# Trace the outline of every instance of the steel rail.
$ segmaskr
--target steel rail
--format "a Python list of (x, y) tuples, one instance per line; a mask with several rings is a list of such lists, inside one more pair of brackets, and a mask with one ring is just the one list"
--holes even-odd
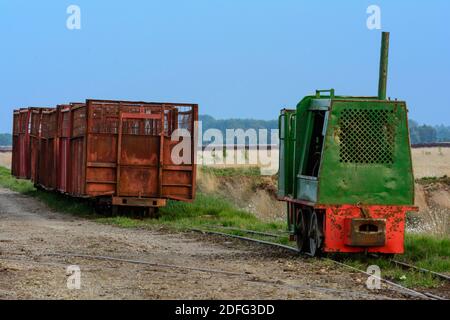
[(198, 229), (192, 228), (194, 229), (187, 229), (194, 232), (206, 234), (219, 235), (232, 238), (253, 242), (279, 248), (293, 252), (297, 253), (301, 253), (300, 252), (297, 248), (277, 243), (270, 242), (268, 241), (245, 237), (241, 236), (233, 235), (226, 233), (213, 231)]
[[(390, 286), (394, 287), (402, 291), (412, 297), (430, 300), (446, 300), (446, 299), (432, 294), (419, 292), (413, 289), (408, 288), (396, 283), (380, 277), (377, 277), (369, 273), (354, 267), (338, 261), (328, 258), (324, 258), (324, 259), (334, 263), (341, 266), (348, 268), (363, 274), (376, 278)], [(276, 247), (297, 253), (301, 253), (297, 248), (272, 242), (245, 237), (227, 234), (227, 233), (206, 230), (198, 229), (188, 229), (191, 231), (208, 234), (214, 235), (218, 235), (237, 239), (245, 241), (257, 243), (270, 246)]]
[(363, 270), (357, 268), (338, 261), (329, 258), (325, 258), (325, 260), (332, 262), (336, 264), (359, 272), (384, 282), (387, 284), (397, 288), (410, 295), (414, 297), (426, 299), (430, 299), (431, 297), (421, 292), (408, 288), (396, 283), (380, 277), (378, 277)]
[[(215, 269), (197, 268), (168, 264), (155, 263), (139, 260), (93, 255), (66, 253), (50, 253), (42, 255), (45, 256), (71, 257), (87, 259), (110, 261), (143, 265), (147, 265), (155, 267), (182, 269), (211, 273), (218, 273), (231, 276), (237, 276), (244, 277), (247, 282), (264, 284), (273, 286), (284, 287), (303, 290), (313, 290), (321, 292), (325, 292), (343, 294), (362, 297), (373, 298), (373, 295), (342, 289), (329, 288), (310, 285), (300, 285), (281, 283), (278, 281), (261, 279), (253, 277), (251, 274), (219, 270)], [(31, 261), (35, 263), (43, 263), (38, 261)], [(21, 260), (22, 263), (27, 261)]]
[(448, 300), (448, 299), (438, 296), (435, 295), (428, 292), (425, 292), (424, 294), (429, 297), (433, 299), (434, 300), (444, 300), (444, 301)]
[(395, 264), (405, 268), (414, 269), (420, 271), (424, 273), (429, 273), (435, 276), (443, 279), (447, 281), (450, 281), (450, 276), (440, 273), (436, 272), (423, 268), (419, 267), (403, 262), (392, 259), (390, 261)]
[(236, 231), (244, 233), (259, 235), (276, 238), (283, 236), (285, 236), (285, 234), (279, 234), (262, 232), (251, 230), (235, 228), (236, 227), (230, 227), (215, 225), (207, 225), (206, 227), (210, 228), (219, 229), (223, 229), (227, 230)]
[(49, 253), (43, 255), (46, 256), (74, 257), (88, 259), (112, 261), (127, 263), (152, 266), (155, 267), (159, 267), (175, 269), (183, 269), (192, 271), (196, 271), (208, 273), (217, 273), (229, 275), (234, 276), (241, 276), (246, 274), (242, 273), (232, 272), (214, 269), (198, 268), (177, 265), (157, 263), (140, 260), (136, 260), (130, 259), (120, 258), (105, 256), (91, 255), (83, 254), (61, 253)]

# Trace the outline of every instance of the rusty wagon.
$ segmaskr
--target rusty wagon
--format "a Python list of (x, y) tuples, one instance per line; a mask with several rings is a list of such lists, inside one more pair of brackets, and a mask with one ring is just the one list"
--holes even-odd
[(30, 132), (29, 128), (30, 116), (32, 110), (29, 108), (23, 108), (18, 110), (14, 110), (13, 119), (13, 143), (12, 166), (12, 174), (17, 177), (23, 179), (28, 179), (31, 177), (30, 158), (30, 149), (29, 145), (30, 141)]
[[(195, 197), (196, 165), (195, 166), (196, 144), (195, 124), (198, 119), (198, 105), (181, 103), (164, 103), (98, 100), (86, 100), (86, 103), (73, 103), (52, 108), (32, 108), (16, 110), (14, 114), (13, 167), (12, 173), (16, 178), (31, 179), (37, 187), (81, 198), (93, 199), (98, 206), (112, 208), (114, 212), (120, 207), (158, 208), (166, 205), (167, 200), (192, 201)], [(174, 150), (181, 143), (188, 147)], [(181, 152), (181, 160), (176, 157)]]

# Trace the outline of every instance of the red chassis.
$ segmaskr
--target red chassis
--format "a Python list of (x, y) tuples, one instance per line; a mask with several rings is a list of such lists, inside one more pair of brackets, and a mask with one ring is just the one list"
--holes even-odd
[(400, 254), (404, 253), (404, 241), (406, 212), (417, 211), (418, 207), (407, 206), (365, 205), (320, 205), (288, 198), (279, 199), (288, 202), (289, 224), (295, 224), (295, 221), (299, 221), (298, 215), (304, 212), (315, 212), (319, 217), (322, 240), (321, 251), (331, 253), (353, 253), (364, 252), (390, 254)]
[(365, 252), (392, 254), (400, 254), (404, 253), (404, 240), (406, 213), (412, 211), (417, 211), (417, 207), (403, 206), (360, 206), (345, 205), (341, 206), (320, 206), (316, 209), (321, 209), (325, 211), (324, 228), (324, 252)]

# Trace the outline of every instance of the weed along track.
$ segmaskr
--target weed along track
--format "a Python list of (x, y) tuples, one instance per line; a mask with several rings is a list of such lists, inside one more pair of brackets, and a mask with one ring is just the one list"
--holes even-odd
[(399, 265), (405, 268), (416, 270), (420, 271), (421, 272), (432, 274), (433, 276), (438, 277), (444, 280), (449, 281), (450, 281), (450, 276), (440, 273), (436, 272), (426, 269), (422, 268), (403, 262), (392, 259), (391, 262), (397, 265)]

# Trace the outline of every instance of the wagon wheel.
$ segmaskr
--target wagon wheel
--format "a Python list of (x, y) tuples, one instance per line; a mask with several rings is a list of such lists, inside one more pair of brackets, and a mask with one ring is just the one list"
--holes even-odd
[(305, 246), (307, 238), (307, 231), (304, 213), (303, 213), (302, 209), (298, 208), (297, 210), (296, 208), (296, 226), (295, 224), (296, 232), (296, 240), (298, 249), (302, 252), (305, 250)]
[(120, 211), (119, 210), (119, 206), (115, 205), (112, 205), (111, 209), (111, 213), (113, 217), (119, 216)]
[(319, 219), (317, 214), (314, 210), (311, 215), (310, 220), (308, 234), (309, 250), (309, 254), (314, 257), (315, 256), (319, 254), (322, 245), (322, 241), (323, 233)]
[(144, 214), (144, 218), (145, 217), (153, 219), (158, 219), (160, 217), (159, 208), (157, 207), (147, 207), (143, 209)]

